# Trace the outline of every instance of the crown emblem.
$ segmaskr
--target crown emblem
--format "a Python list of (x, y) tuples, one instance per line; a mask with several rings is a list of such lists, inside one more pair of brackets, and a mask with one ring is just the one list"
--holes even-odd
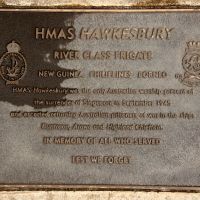
[(187, 45), (186, 52), (189, 51), (200, 51), (200, 41), (190, 41), (186, 43), (188, 44)]
[(19, 44), (18, 44), (14, 41), (13, 41), (6, 46), (8, 47), (6, 47), (8, 52), (18, 53), (20, 51), (20, 47)]

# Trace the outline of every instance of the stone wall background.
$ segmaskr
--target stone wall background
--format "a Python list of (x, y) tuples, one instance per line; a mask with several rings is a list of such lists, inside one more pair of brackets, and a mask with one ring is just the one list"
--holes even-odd
[(84, 6), (82, 7), (93, 6), (97, 7), (100, 6), (176, 6), (196, 6), (200, 5), (200, 1), (198, 0), (0, 0), (1, 3), (5, 6), (55, 6), (72, 6), (70, 7), (77, 6)]
[[(200, 193), (193, 193), (171, 192), (141, 192), (109, 191), (54, 191), (18, 191), (12, 192), (0, 191), (0, 200), (69, 200), (130, 200), (200, 200)], [(65, 7), (65, 6), (73, 8), (74, 7), (86, 7), (91, 6), (95, 7), (110, 6), (126, 6), (130, 7), (139, 6), (143, 7), (150, 6), (168, 6), (166, 7), (175, 6), (191, 6), (200, 6), (200, 0), (117, 0), (119, 1), (111, 0), (50, 0), (0, 0), (0, 7), (28, 7), (26, 8), (34, 7), (49, 7), (60, 6)]]
[(112, 192), (108, 191), (104, 192), (100, 191), (101, 192), (1, 192), (0, 195), (0, 199), (3, 200), (199, 200), (200, 198), (200, 194), (194, 193), (172, 193), (162, 192), (158, 193), (154, 192)]

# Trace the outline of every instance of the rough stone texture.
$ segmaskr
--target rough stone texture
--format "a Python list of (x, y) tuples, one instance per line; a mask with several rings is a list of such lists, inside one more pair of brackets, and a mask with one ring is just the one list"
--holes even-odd
[(103, 6), (158, 6), (156, 5), (163, 6), (196, 6), (200, 5), (200, 1), (198, 0), (120, 0), (116, 1), (112, 0), (103, 0), (99, 1), (95, 0), (58, 0), (56, 1), (50, 0), (5, 0), (0, 0), (3, 4), (1, 5), (12, 6), (41, 6), (39, 7), (48, 6), (71, 6), (69, 7), (79, 6), (83, 7), (92, 6), (96, 7)]
[(199, 200), (200, 198), (200, 194), (194, 193), (195, 194), (183, 193), (168, 193), (162, 192), (164, 193), (148, 192), (96, 192), (22, 192), (11, 192), (7, 193), (3, 191), (0, 195), (0, 199), (3, 200)]

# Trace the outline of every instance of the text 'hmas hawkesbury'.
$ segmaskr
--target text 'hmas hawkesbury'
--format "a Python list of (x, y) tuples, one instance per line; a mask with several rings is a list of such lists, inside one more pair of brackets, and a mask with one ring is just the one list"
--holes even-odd
[(82, 40), (169, 40), (174, 30), (174, 28), (161, 27), (148, 27), (144, 28), (132, 27), (128, 28), (124, 27), (109, 27), (111, 28), (103, 27), (83, 27), (79, 30), (77, 30), (73, 27), (69, 27), (36, 27), (35, 30), (35, 38), (37, 39), (48, 40), (72, 40), (76, 38), (78, 38)]

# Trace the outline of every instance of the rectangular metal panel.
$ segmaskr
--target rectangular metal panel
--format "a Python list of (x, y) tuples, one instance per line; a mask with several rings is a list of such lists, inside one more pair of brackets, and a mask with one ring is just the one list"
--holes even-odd
[(0, 15), (0, 126), (0, 182), (2, 189), (11, 186), (50, 187), (58, 187), (123, 188), (198, 188), (200, 184), (200, 162), (199, 157), (200, 123), (200, 12), (188, 10), (181, 11), (157, 10), (136, 11), (126, 10), (105, 11), (99, 10), (45, 10), (41, 11), (27, 10), (20, 11), (12, 10), (1, 10)]

